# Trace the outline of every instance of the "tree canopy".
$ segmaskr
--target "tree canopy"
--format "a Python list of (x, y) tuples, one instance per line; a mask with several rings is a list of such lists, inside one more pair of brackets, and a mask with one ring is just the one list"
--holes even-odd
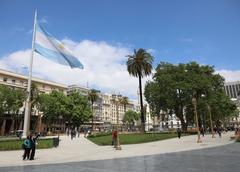
[(126, 111), (124, 116), (123, 119), (123, 123), (126, 124), (126, 125), (131, 127), (132, 126), (133, 127), (134, 126), (134, 122), (139, 120), (140, 118), (140, 113), (134, 112), (136, 111), (129, 110), (127, 111)]
[(26, 99), (26, 93), (24, 90), (20, 89), (12, 88), (8, 86), (0, 85), (0, 113), (2, 114), (7, 113), (12, 115), (16, 115), (18, 114), (21, 107), (23, 107), (23, 104)]
[[(194, 92), (197, 100), (197, 107), (199, 115), (199, 120), (202, 121), (203, 115), (201, 114), (207, 114), (206, 103), (208, 103), (212, 108), (213, 118), (216, 120), (223, 120), (223, 118), (230, 115), (235, 111), (236, 107), (231, 101), (230, 98), (225, 95), (224, 88), (224, 78), (219, 75), (220, 74), (215, 74), (214, 67), (206, 65), (200, 65), (195, 62), (190, 62), (186, 64), (181, 64), (175, 65), (168, 63), (161, 62), (156, 68), (156, 72), (153, 77), (153, 81), (148, 81), (145, 87), (145, 95), (146, 99), (150, 106), (153, 113), (159, 115), (161, 110), (170, 113), (175, 113), (177, 117), (181, 120), (182, 127), (185, 131), (189, 124), (192, 124), (194, 120), (193, 110), (193, 106), (191, 102)], [(207, 115), (204, 116), (207, 118)]]
[(39, 98), (40, 110), (44, 113), (43, 118), (44, 122), (51, 128), (54, 121), (60, 118), (64, 119), (67, 122), (73, 127), (78, 127), (85, 122), (88, 121), (91, 116), (91, 109), (89, 104), (87, 98), (81, 95), (77, 92), (73, 92), (68, 96), (65, 95), (61, 92), (53, 91), (52, 93), (48, 94), (43, 94), (39, 96)]

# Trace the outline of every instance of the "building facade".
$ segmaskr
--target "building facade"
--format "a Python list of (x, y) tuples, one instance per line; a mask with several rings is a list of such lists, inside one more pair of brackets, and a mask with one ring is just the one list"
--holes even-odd
[(240, 94), (240, 81), (235, 81), (237, 82), (227, 82), (224, 84), (224, 88), (226, 95), (227, 95), (231, 98), (233, 98), (237, 99), (239, 94)]
[[(227, 82), (224, 84), (224, 88), (226, 95), (230, 97), (233, 102), (237, 105), (239, 112), (240, 110), (240, 81), (235, 81), (237, 82)], [(229, 119), (229, 122), (232, 127), (239, 127), (240, 123), (240, 113), (238, 117), (233, 117)]]
[[(102, 93), (99, 91), (97, 91), (98, 97), (98, 98), (94, 103), (93, 107), (94, 119), (95, 128), (106, 129), (112, 127), (112, 125), (118, 124), (117, 123), (117, 106), (113, 101), (113, 94)], [(73, 91), (77, 91), (81, 94), (85, 96), (87, 96), (87, 95), (90, 90), (90, 88), (82, 87), (83, 86), (71, 85), (73, 86), (69, 86), (69, 88), (67, 92), (69, 94)], [(123, 118), (125, 113), (125, 109), (123, 105), (121, 104), (118, 105), (119, 120), (119, 124), (122, 125), (123, 123)], [(133, 102), (129, 101), (129, 103), (126, 107), (126, 111), (129, 110), (135, 110)]]
[[(14, 88), (17, 88), (26, 90), (27, 88), (28, 77), (23, 75), (18, 74), (8, 71), (0, 69), (0, 84)], [(21, 117), (18, 121), (14, 121), (9, 115), (4, 114), (0, 114), (0, 118), (1, 130), (0, 134), (3, 135), (9, 133), (14, 130), (19, 129), (19, 130), (23, 128), (23, 121), (24, 107), (22, 107), (19, 111), (19, 116)], [(53, 90), (65, 92), (65, 95), (68, 87), (65, 85), (53, 82), (48, 81), (33, 77), (32, 80), (32, 84), (33, 82), (41, 93), (47, 93), (47, 94), (53, 91)], [(37, 118), (37, 123), (34, 123), (36, 124), (29, 126), (33, 129), (34, 127), (38, 132), (46, 130), (44, 123), (43, 125), (41, 119), (41, 118), (43, 114), (39, 112), (35, 107), (32, 114), (31, 113), (31, 118)], [(60, 121), (56, 121), (56, 127), (60, 129), (64, 129), (64, 125), (63, 121), (59, 120)]]
[[(98, 99), (94, 103), (93, 107), (94, 119), (94, 123), (97, 128), (109, 128), (117, 124), (117, 105), (113, 101), (113, 94), (108, 94), (102, 93), (98, 90)], [(85, 96), (87, 96), (90, 88), (74, 85), (67, 86), (67, 85), (57, 83), (40, 79), (38, 78), (32, 77), (32, 83), (34, 83), (39, 91), (47, 94), (52, 92), (53, 90), (60, 91), (67, 95), (71, 94), (71, 92), (76, 91)], [(17, 88), (26, 90), (27, 88), (28, 77), (20, 74), (15, 73), (0, 69), (0, 84), (8, 86), (13, 88)], [(15, 122), (13, 127), (13, 119), (9, 117), (9, 115), (0, 114), (0, 123), (1, 129), (0, 134), (4, 135), (14, 130), (21, 130), (23, 127), (23, 122), (24, 106), (19, 111), (19, 116), (21, 116), (20, 122)], [(32, 118), (30, 129), (39, 132), (47, 131), (48, 130), (44, 124), (41, 119), (44, 114), (34, 107), (34, 111), (31, 115), (31, 120)], [(122, 125), (123, 123), (123, 119), (125, 112), (125, 107), (121, 104), (118, 105), (119, 119), (119, 124)], [(65, 131), (65, 124), (63, 120), (59, 119), (54, 125), (55, 129), (61, 131)], [(134, 104), (130, 101), (128, 105), (126, 106), (126, 110), (135, 110)], [(91, 122), (90, 120), (89, 123), (85, 123), (89, 126)], [(35, 123), (32, 121), (37, 121)]]

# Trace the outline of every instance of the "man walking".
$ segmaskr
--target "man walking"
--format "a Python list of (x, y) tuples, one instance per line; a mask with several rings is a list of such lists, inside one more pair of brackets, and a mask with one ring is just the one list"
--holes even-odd
[(181, 129), (179, 128), (177, 128), (177, 133), (179, 140), (181, 137)]
[(31, 149), (30, 160), (34, 160), (36, 145), (36, 140), (38, 139), (39, 135), (39, 134), (35, 137), (30, 136)]

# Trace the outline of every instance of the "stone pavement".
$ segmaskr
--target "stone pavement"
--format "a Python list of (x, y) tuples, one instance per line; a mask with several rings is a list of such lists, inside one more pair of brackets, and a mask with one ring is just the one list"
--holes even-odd
[(228, 145), (214, 147), (210, 148), (187, 151), (171, 153), (151, 155), (139, 156), (124, 158), (116, 158), (104, 160), (87, 161), (73, 162), (57, 164), (46, 164), (38, 165), (20, 166), (4, 167), (0, 167), (0, 172), (67, 172), (130, 172), (194, 172), (235, 172), (239, 171), (240, 167), (239, 158), (240, 160), (240, 144), (238, 143), (226, 144)]
[(36, 150), (36, 157), (34, 161), (22, 160), (22, 155), (23, 151), (0, 151), (0, 167), (7, 166), (23, 166), (28, 165), (51, 164), (73, 162), (87, 161), (98, 160), (110, 159), (151, 155), (170, 153), (208, 148), (226, 145), (235, 142), (229, 140), (231, 135), (234, 133), (228, 133), (226, 134), (222, 134), (222, 138), (217, 137), (212, 139), (210, 135), (206, 135), (203, 139), (203, 143), (196, 143), (196, 136), (185, 136), (180, 139), (176, 138), (166, 140), (140, 144), (130, 145), (122, 145), (122, 150), (120, 151), (115, 150), (112, 146), (98, 146), (83, 137), (77, 138), (71, 140), (70, 137), (65, 136), (61, 136), (60, 146), (57, 148)]

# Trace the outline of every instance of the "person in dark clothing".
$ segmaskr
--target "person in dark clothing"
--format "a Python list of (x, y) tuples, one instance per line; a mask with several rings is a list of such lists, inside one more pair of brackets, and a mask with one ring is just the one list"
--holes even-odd
[(38, 139), (39, 135), (38, 135), (35, 137), (30, 136), (31, 149), (30, 160), (34, 160), (36, 145), (36, 140)]
[(177, 133), (179, 140), (181, 137), (181, 129), (179, 128), (177, 128)]
[(221, 131), (222, 133), (221, 129), (222, 131), (221, 127), (218, 127), (217, 130), (217, 134), (218, 132), (220, 139), (221, 137)]
[(75, 136), (75, 130), (73, 128), (71, 131), (71, 141)]
[(24, 148), (23, 160), (27, 159), (25, 158), (29, 159), (30, 152), (31, 148), (30, 136), (26, 136), (28, 137), (23, 141), (23, 150)]
[(118, 131), (114, 130), (112, 132), (112, 147), (113, 145), (115, 149), (116, 146), (117, 136), (117, 132)]
[(205, 132), (203, 127), (201, 127), (200, 132), (203, 137), (204, 137), (204, 134)]

